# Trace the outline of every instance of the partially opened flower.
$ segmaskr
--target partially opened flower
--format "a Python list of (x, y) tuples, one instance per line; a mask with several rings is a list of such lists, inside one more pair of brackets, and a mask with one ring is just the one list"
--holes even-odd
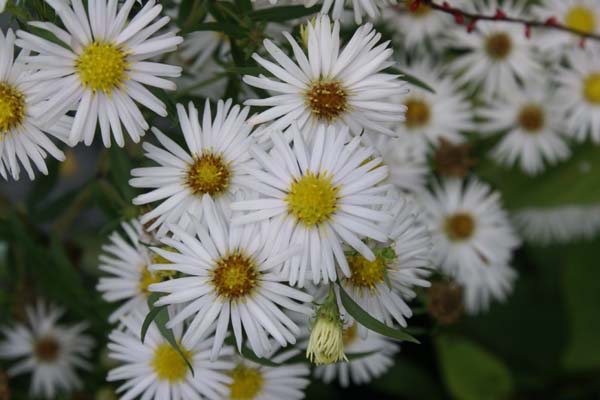
[(69, 326), (60, 324), (59, 319), (64, 315), (64, 309), (51, 305), (47, 305), (40, 301), (33, 307), (27, 307), (27, 324), (18, 323), (11, 327), (4, 327), (0, 330), (5, 338), (0, 343), (0, 359), (9, 360), (18, 360), (13, 366), (8, 369), (8, 374), (14, 376), (26, 373), (31, 373), (30, 391), (31, 396), (40, 397), (50, 400), (56, 399), (59, 394), (67, 394), (82, 387), (82, 382), (78, 375), (76, 370), (89, 370), (93, 366), (87, 361), (94, 344), (93, 338), (83, 333), (88, 325), (84, 322)]
[[(314, 372), (315, 376), (327, 383), (337, 380), (342, 387), (346, 387), (351, 384), (358, 385), (365, 384), (382, 375), (394, 365), (394, 356), (399, 350), (399, 345), (387, 338), (376, 333), (372, 332), (365, 338), (361, 338), (358, 333), (357, 324), (353, 322), (344, 329), (343, 336), (344, 348), (346, 352), (351, 358), (349, 361), (320, 366), (316, 368)], [(351, 357), (356, 355), (356, 358)]]
[(371, 147), (363, 146), (359, 137), (350, 140), (346, 129), (339, 131), (334, 127), (320, 127), (315, 131), (313, 145), (305, 145), (302, 134), (292, 128), (293, 145), (284, 142), (281, 134), (272, 134), (274, 149), (268, 154), (255, 145), (251, 151), (262, 167), (248, 170), (259, 182), (254, 186), (262, 198), (238, 201), (231, 204), (232, 209), (248, 211), (247, 215), (237, 216), (233, 219), (234, 224), (245, 224), (272, 219), (273, 229), (279, 233), (277, 238), (283, 244), (301, 245), (303, 250), (300, 255), (284, 260), (283, 272), (292, 285), (303, 286), (307, 278), (312, 278), (313, 283), (335, 281), (337, 277), (336, 262), (340, 267), (342, 275), (349, 276), (350, 271), (342, 245), (347, 244), (370, 261), (375, 260), (375, 255), (361, 239), (366, 238), (382, 241), (387, 241), (386, 232), (376, 224), (389, 219), (389, 213), (373, 208), (391, 201), (387, 191), (391, 186), (379, 184), (388, 176), (388, 168), (383, 166)]
[(131, 400), (140, 398), (150, 400), (184, 400), (206, 398), (217, 400), (225, 398), (232, 379), (227, 373), (234, 365), (225, 358), (234, 354), (233, 347), (222, 348), (222, 359), (210, 360), (210, 350), (212, 343), (212, 336), (201, 342), (191, 343), (183, 334), (183, 326), (174, 327), (173, 331), (179, 350), (175, 349), (162, 335), (154, 323), (150, 325), (143, 343), (140, 336), (145, 315), (138, 311), (121, 319), (123, 328), (113, 330), (109, 337), (109, 356), (120, 364), (108, 372), (108, 381), (125, 381), (117, 390), (121, 400)]
[(507, 166), (518, 164), (520, 168), (528, 174), (533, 175), (542, 172), (547, 164), (552, 165), (569, 157), (571, 153), (563, 135), (563, 113), (564, 99), (557, 96), (549, 90), (535, 85), (522, 88), (493, 101), (477, 112), (483, 119), (480, 125), (481, 131), (487, 134), (502, 132), (502, 138), (492, 151), (493, 157), (499, 162)]
[(15, 180), (19, 179), (21, 167), (25, 169), (30, 180), (35, 178), (34, 167), (44, 174), (48, 174), (48, 170), (44, 160), (48, 154), (62, 162), (65, 157), (63, 153), (51, 140), (51, 135), (65, 142), (72, 123), (72, 118), (65, 116), (63, 111), (56, 123), (48, 127), (42, 124), (42, 120), (37, 117), (39, 110), (45, 106), (45, 102), (36, 95), (38, 88), (28, 80), (30, 73), (24, 69), (23, 60), (29, 52), (23, 51), (14, 60), (14, 48), (15, 36), (12, 30), (8, 30), (5, 36), (0, 30), (0, 59), (3, 63), (0, 67), (0, 175), (7, 180), (9, 175)]
[(432, 193), (423, 197), (423, 202), (429, 227), (433, 236), (436, 256), (441, 270), (454, 278), (463, 286), (466, 310), (473, 313), (488, 309), (491, 300), (504, 300), (511, 291), (517, 273), (510, 267), (512, 253), (521, 242), (510, 225), (509, 217), (500, 205), (500, 193), (492, 191), (488, 185), (473, 179), (465, 182), (457, 179), (450, 179), (434, 186)]
[(156, 207), (141, 217), (141, 222), (148, 225), (149, 230), (158, 229), (158, 235), (162, 236), (167, 231), (166, 224), (177, 224), (187, 230), (192, 224), (191, 215), (200, 218), (202, 214), (202, 200), (206, 194), (215, 201), (221, 212), (230, 215), (229, 204), (235, 193), (252, 184), (245, 171), (252, 162), (249, 149), (252, 142), (250, 136), (251, 126), (245, 122), (250, 109), (233, 106), (231, 100), (224, 102), (220, 100), (217, 104), (216, 116), (212, 118), (210, 103), (206, 102), (202, 121), (200, 121), (197, 108), (190, 102), (187, 113), (182, 104), (177, 104), (177, 111), (186, 147), (185, 150), (155, 127), (153, 132), (163, 148), (144, 142), (143, 147), (148, 158), (156, 162), (160, 166), (137, 168), (130, 171), (134, 177), (129, 182), (134, 187), (152, 189), (134, 198), (134, 204), (139, 205), (161, 202)]
[(155, 271), (179, 271), (186, 276), (150, 285), (150, 291), (166, 293), (156, 304), (188, 304), (171, 318), (167, 327), (179, 326), (185, 319), (192, 318), (183, 340), (195, 343), (216, 327), (216, 331), (211, 350), (211, 357), (215, 358), (220, 352), (231, 324), (237, 346), (241, 350), (243, 334), (252, 350), (259, 356), (265, 355), (272, 348), (271, 337), (281, 346), (295, 343), (300, 329), (282, 310), (290, 310), (309, 315), (313, 310), (303, 303), (313, 300), (311, 296), (286, 284), (280, 273), (282, 264), (300, 249), (288, 245), (280, 252), (273, 244), (278, 230), (258, 224), (249, 224), (243, 227), (230, 225), (209, 196), (205, 195), (203, 205), (206, 224), (196, 224), (198, 233), (196, 238), (173, 225), (173, 238), (163, 237), (162, 242), (175, 250), (168, 251), (157, 248), (152, 248), (170, 263), (153, 265), (151, 269)]
[(41, 87), (35, 99), (49, 99), (39, 112), (41, 123), (52, 123), (68, 111), (75, 109), (75, 118), (68, 137), (73, 145), (83, 140), (87, 146), (93, 142), (97, 124), (99, 125), (103, 143), (108, 148), (111, 143), (111, 134), (118, 146), (124, 146), (124, 133), (130, 136), (134, 142), (138, 142), (149, 126), (136, 103), (140, 103), (162, 117), (168, 115), (164, 103), (148, 90), (145, 85), (173, 91), (176, 85), (163, 77), (178, 77), (182, 71), (180, 67), (147, 61), (156, 56), (175, 50), (182, 40), (173, 33), (153, 35), (170, 21), (168, 17), (163, 17), (155, 21), (163, 8), (153, 0), (149, 0), (131, 20), (126, 21), (136, 0), (127, 0), (119, 9), (117, 1), (97, 0), (88, 4), (86, 9), (81, 0), (66, 2), (59, 0), (48, 0), (67, 30), (47, 22), (32, 22), (31, 25), (49, 32), (58, 38), (66, 46), (61, 46), (39, 36), (23, 31), (17, 31), (18, 45), (38, 54), (26, 59), (29, 65), (37, 70), (29, 79)]
[(249, 121), (256, 124), (271, 121), (273, 129), (284, 129), (295, 120), (306, 137), (313, 137), (315, 127), (320, 125), (342, 127), (348, 126), (352, 134), (360, 134), (363, 129), (377, 133), (394, 134), (386, 124), (403, 121), (404, 106), (387, 101), (391, 95), (406, 92), (403, 82), (396, 75), (382, 72), (394, 64), (391, 58), (393, 52), (388, 42), (379, 43), (381, 35), (375, 32), (371, 24), (360, 26), (342, 50), (339, 21), (331, 22), (327, 16), (320, 16), (306, 26), (305, 50), (287, 32), (283, 33), (293, 50), (293, 59), (288, 56), (270, 40), (264, 40), (265, 49), (275, 61), (270, 61), (257, 54), (252, 55), (257, 63), (274, 76), (244, 76), (244, 82), (258, 88), (265, 89), (275, 95), (267, 98), (247, 100), (245, 104), (255, 106), (268, 107), (268, 109), (252, 117)]

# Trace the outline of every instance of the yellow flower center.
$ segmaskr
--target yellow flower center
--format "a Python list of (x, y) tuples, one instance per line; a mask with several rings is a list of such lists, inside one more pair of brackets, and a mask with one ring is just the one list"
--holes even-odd
[(595, 104), (600, 104), (600, 73), (592, 73), (585, 78), (583, 88), (584, 96), (586, 100), (590, 103)]
[[(179, 352), (167, 343), (162, 343), (155, 349), (153, 358), (151, 362), (151, 366), (157, 375), (159, 380), (166, 380), (170, 383), (180, 382), (184, 380), (187, 374), (188, 367), (184, 359)], [(179, 347), (187, 360), (191, 360), (192, 356), (192, 353), (184, 348), (178, 343)]]
[(216, 267), (212, 272), (212, 282), (218, 295), (223, 296), (231, 300), (246, 296), (257, 286), (258, 282), (259, 273), (253, 260), (238, 251), (219, 260)]
[(25, 118), (25, 100), (24, 95), (13, 86), (4, 82), (0, 82), (0, 140), (2, 139), (4, 134), (6, 134), (13, 129), (21, 125)]
[(349, 278), (352, 285), (360, 289), (367, 289), (373, 291), (378, 283), (384, 282), (384, 274), (386, 267), (384, 260), (379, 256), (376, 257), (374, 261), (369, 261), (364, 257), (360, 255), (347, 256), (348, 263), (352, 274)]
[(430, 120), (431, 116), (431, 112), (430, 107), (426, 102), (420, 99), (409, 99), (404, 103), (407, 108), (405, 116), (406, 119), (405, 122), (406, 127), (410, 129), (419, 128), (427, 125)]
[[(166, 270), (154, 271), (150, 271), (147, 266), (143, 266), (141, 272), (139, 284), (139, 290), (146, 295), (150, 294), (148, 287), (153, 284), (165, 281), (176, 277), (178, 271)], [(160, 255), (156, 253), (152, 257), (151, 264), (170, 264), (171, 262), (165, 258)], [(173, 251), (174, 249), (168, 246), (164, 246), (163, 249)]]
[(470, 214), (466, 213), (457, 213), (446, 217), (445, 223), (445, 231), (448, 237), (452, 241), (463, 241), (471, 238), (474, 232), (475, 228), (475, 220)]
[(496, 60), (502, 60), (507, 58), (510, 53), (512, 49), (512, 41), (510, 37), (507, 33), (503, 32), (496, 32), (489, 35), (486, 40), (485, 46), (486, 52), (491, 59)]
[(82, 82), (85, 87), (95, 92), (101, 91), (109, 95), (115, 89), (122, 85), (127, 78), (126, 73), (129, 66), (127, 62), (127, 54), (122, 47), (109, 42), (97, 42), (95, 41), (85, 47), (75, 63), (76, 69), (80, 76)]
[(262, 389), (264, 383), (264, 379), (260, 370), (240, 364), (241, 365), (236, 366), (234, 370), (229, 373), (233, 381), (229, 386), (230, 388), (230, 400), (250, 400), (255, 399)]
[(313, 227), (327, 221), (337, 209), (339, 186), (333, 186), (332, 181), (332, 176), (309, 173), (293, 182), (285, 199), (288, 205), (288, 213), (294, 216), (299, 222), (308, 227)]
[(577, 5), (569, 9), (565, 17), (565, 25), (569, 28), (585, 33), (591, 33), (595, 31), (596, 25), (596, 18), (593, 10), (587, 7), (581, 5)]
[(231, 176), (231, 172), (229, 167), (221, 155), (210, 153), (206, 153), (195, 159), (194, 163), (189, 167), (187, 175), (187, 184), (191, 189), (194, 194), (201, 196), (204, 194), (208, 194), (214, 197), (222, 194), (227, 190)]
[(357, 327), (356, 323), (353, 323), (352, 325), (347, 328), (343, 330), (343, 341), (344, 347), (348, 347), (350, 345), (356, 340), (358, 336), (357, 331)]
[(305, 94), (307, 104), (311, 109), (312, 113), (315, 118), (330, 123), (334, 121), (343, 113), (348, 110), (349, 106), (348, 101), (348, 94), (339, 81), (320, 81), (312, 83)]
[(418, 3), (417, 7), (411, 6), (407, 7), (409, 14), (415, 17), (422, 17), (430, 13), (431, 9), (431, 7), (422, 3)]
[(60, 345), (57, 340), (52, 337), (47, 336), (41, 338), (37, 340), (34, 346), (34, 353), (37, 359), (42, 362), (50, 363), (55, 361), (58, 357), (60, 349)]
[(544, 126), (545, 122), (545, 114), (543, 109), (539, 105), (535, 104), (527, 104), (521, 108), (518, 117), (518, 122), (521, 127), (527, 132), (532, 134), (539, 133)]

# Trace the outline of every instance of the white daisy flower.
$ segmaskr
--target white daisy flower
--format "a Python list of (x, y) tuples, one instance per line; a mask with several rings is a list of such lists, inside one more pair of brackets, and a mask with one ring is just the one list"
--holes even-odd
[[(453, 17), (441, 12), (433, 10), (427, 4), (419, 3), (417, 8), (411, 7), (412, 0), (407, 0), (396, 6), (389, 8), (382, 16), (387, 27), (398, 34), (398, 44), (409, 51), (418, 51), (422, 50), (424, 46), (429, 46), (435, 50), (440, 50), (441, 41), (439, 39), (454, 23)], [(453, 7), (457, 6), (456, 0), (448, 3)]]
[(285, 142), (279, 133), (272, 135), (274, 147), (269, 155), (256, 146), (250, 150), (264, 169), (252, 169), (248, 172), (260, 181), (254, 187), (263, 197), (259, 199), (238, 201), (231, 204), (232, 209), (250, 211), (246, 215), (233, 218), (234, 224), (243, 224), (272, 219), (273, 228), (278, 234), (277, 238), (284, 244), (302, 245), (304, 251), (298, 256), (285, 260), (283, 271), (292, 285), (303, 286), (307, 275), (311, 276), (314, 283), (335, 281), (337, 277), (335, 265), (337, 261), (344, 276), (350, 276), (350, 271), (342, 246), (346, 243), (370, 261), (375, 261), (375, 255), (363, 241), (364, 237), (385, 242), (387, 238), (386, 233), (377, 223), (389, 220), (390, 214), (371, 208), (391, 201), (387, 191), (390, 185), (379, 185), (389, 174), (388, 167), (380, 165), (383, 160), (374, 154), (374, 149), (360, 145), (360, 138), (356, 137), (347, 143), (348, 128), (337, 131), (335, 127), (320, 127), (315, 131), (313, 145), (307, 146), (298, 130), (292, 125), (293, 147)]
[(433, 237), (434, 249), (440, 270), (453, 277), (464, 287), (465, 307), (468, 312), (475, 313), (487, 309), (492, 299), (503, 301), (511, 291), (517, 273), (509, 266), (513, 252), (520, 243), (510, 224), (507, 214), (501, 207), (499, 193), (492, 191), (488, 185), (473, 179), (466, 182), (452, 178), (434, 186), (432, 194), (423, 196), (423, 204)]
[[(391, 207), (393, 218), (383, 223), (389, 233), (389, 241), (383, 244), (369, 243), (376, 257), (374, 261), (369, 261), (356, 252), (347, 255), (347, 259), (351, 273), (349, 277), (341, 279), (341, 283), (347, 293), (365, 310), (373, 317), (390, 326), (397, 324), (403, 327), (407, 326), (406, 319), (412, 317), (412, 312), (406, 301), (416, 297), (413, 287), (427, 287), (431, 284), (425, 279), (429, 274), (428, 268), (431, 267), (431, 238), (425, 226), (416, 212), (416, 206), (411, 201), (398, 197), (396, 203)], [(361, 325), (359, 331), (362, 337), (367, 336), (367, 330)]]
[[(350, 357), (350, 361), (326, 365), (317, 367), (314, 372), (315, 376), (321, 379), (326, 383), (330, 383), (336, 378), (342, 387), (346, 387), (351, 384), (358, 385), (365, 384), (382, 375), (394, 364), (394, 356), (399, 350), (399, 345), (390, 339), (373, 332), (365, 338), (361, 338), (358, 334), (357, 324), (355, 322), (344, 330), (344, 347), (346, 354)], [(366, 356), (365, 353), (373, 353)], [(354, 355), (358, 356), (355, 358), (351, 357)]]
[(228, 372), (233, 381), (229, 386), (230, 390), (227, 398), (234, 400), (277, 400), (282, 399), (297, 400), (305, 398), (304, 390), (310, 383), (308, 377), (310, 370), (307, 364), (299, 363), (283, 364), (298, 354), (298, 350), (287, 350), (276, 354), (272, 351), (274, 355), (269, 358), (272, 362), (282, 364), (276, 367), (272, 367), (261, 365), (240, 357), (235, 357), (235, 366)]
[(295, 343), (299, 328), (281, 309), (291, 310), (310, 315), (313, 309), (303, 304), (312, 300), (310, 295), (287, 286), (279, 272), (281, 265), (299, 250), (287, 243), (284, 250), (278, 251), (273, 244), (276, 240), (277, 231), (269, 227), (262, 232), (259, 224), (251, 224), (241, 227), (228, 225), (210, 197), (206, 194), (202, 200), (206, 224), (197, 224), (197, 237), (193, 237), (176, 226), (171, 227), (175, 238), (162, 238), (163, 243), (174, 248), (177, 252), (166, 251), (159, 248), (152, 249), (171, 263), (152, 265), (151, 270), (179, 271), (187, 276), (149, 286), (151, 291), (169, 293), (158, 301), (156, 305), (190, 303), (173, 317), (166, 326), (174, 327), (192, 316), (192, 320), (184, 336), (184, 340), (195, 343), (216, 326), (216, 331), (211, 352), (212, 359), (218, 355), (231, 323), (238, 349), (242, 347), (242, 331), (244, 332), (252, 350), (261, 357), (271, 348), (269, 335), (282, 346)]
[(510, 94), (491, 101), (483, 108), (478, 111), (479, 116), (484, 120), (479, 124), (481, 131), (487, 134), (503, 132), (503, 137), (492, 151), (492, 156), (500, 163), (509, 167), (515, 164), (519, 164), (520, 168), (528, 174), (533, 175), (542, 172), (545, 168), (545, 164), (551, 165), (566, 159), (570, 156), (570, 150), (561, 133), (563, 116), (564, 99), (557, 96), (546, 87), (535, 85), (527, 85), (523, 88), (516, 90)]
[(340, 50), (339, 21), (331, 22), (327, 16), (322, 16), (306, 26), (306, 51), (287, 32), (283, 33), (292, 47), (295, 61), (290, 58), (270, 40), (264, 40), (265, 49), (276, 62), (269, 61), (256, 54), (252, 55), (256, 62), (270, 72), (274, 77), (258, 76), (244, 76), (244, 83), (276, 93), (272, 98), (247, 100), (245, 104), (270, 108), (250, 118), (250, 122), (256, 124), (273, 121), (273, 129), (284, 129), (295, 120), (306, 135), (313, 134), (306, 131), (320, 125), (349, 126), (352, 133), (358, 134), (364, 129), (378, 133), (393, 134), (386, 124), (403, 120), (404, 106), (390, 103), (388, 99), (391, 95), (406, 92), (404, 83), (396, 75), (380, 72), (394, 64), (391, 60), (392, 52), (388, 42), (377, 44), (381, 37), (369, 23), (359, 27), (344, 48)]
[(30, 179), (35, 179), (34, 166), (44, 174), (48, 174), (48, 170), (44, 160), (48, 154), (62, 162), (65, 158), (63, 152), (50, 140), (49, 135), (65, 141), (72, 123), (72, 118), (61, 115), (55, 125), (50, 127), (44, 126), (36, 116), (45, 103), (36, 96), (37, 87), (28, 81), (29, 72), (25, 71), (22, 61), (27, 55), (28, 51), (22, 51), (14, 61), (14, 48), (15, 36), (12, 30), (8, 30), (5, 37), (0, 30), (0, 174), (6, 180), (10, 174), (14, 180), (19, 179), (21, 168), (19, 164), (25, 169)]
[[(226, 372), (233, 367), (233, 363), (224, 359), (210, 360), (209, 356), (212, 338), (195, 343), (190, 342), (183, 332), (183, 326), (174, 327), (173, 332), (180, 350), (184, 357), (165, 340), (154, 323), (150, 325), (143, 343), (141, 339), (141, 329), (145, 316), (138, 311), (122, 318), (123, 329), (114, 329), (109, 336), (109, 357), (119, 362), (119, 366), (109, 371), (107, 381), (127, 381), (117, 389), (121, 400), (131, 400), (141, 398), (147, 400), (183, 400), (207, 398), (216, 400), (225, 398), (228, 392), (228, 385), (233, 382)], [(232, 347), (227, 346), (222, 349), (222, 356), (231, 356), (235, 352)], [(194, 370), (193, 374), (186, 362), (186, 358)]]
[(174, 50), (183, 39), (171, 33), (152, 36), (169, 22), (169, 17), (163, 17), (155, 21), (163, 8), (153, 0), (149, 0), (130, 22), (126, 20), (136, 0), (127, 0), (118, 10), (117, 1), (96, 0), (87, 5), (87, 12), (81, 0), (72, 0), (71, 4), (60, 0), (47, 0), (65, 25), (66, 31), (53, 24), (44, 22), (34, 22), (30, 25), (49, 31), (65, 44), (66, 48), (24, 31), (17, 31), (17, 45), (39, 54), (27, 58), (28, 64), (39, 69), (29, 79), (43, 86), (36, 98), (48, 98), (48, 103), (38, 112), (41, 122), (52, 122), (69, 110), (76, 109), (75, 117), (68, 139), (73, 144), (83, 140), (86, 145), (92, 144), (97, 125), (99, 124), (103, 143), (108, 148), (111, 143), (111, 132), (117, 145), (124, 146), (123, 129), (137, 143), (149, 127), (136, 102), (143, 105), (161, 116), (168, 115), (164, 103), (148, 90), (144, 85), (170, 90), (175, 90), (175, 83), (161, 77), (178, 77), (182, 71), (180, 67), (146, 61), (151, 58)]
[(589, 240), (597, 236), (600, 231), (600, 204), (574, 206), (574, 205), (551, 208), (529, 208), (520, 210), (512, 215), (516, 227), (522, 234), (525, 239), (532, 242), (546, 245), (554, 243), (568, 243), (580, 240)]
[[(472, 33), (462, 29), (449, 30), (448, 46), (468, 52), (461, 55), (450, 65), (449, 69), (454, 72), (460, 73), (459, 82), (480, 87), (484, 97), (492, 97), (499, 94), (510, 93), (517, 88), (520, 83), (529, 82), (538, 78), (543, 69), (533, 50), (534, 44), (525, 35), (523, 25), (497, 21), (478, 21)], [(497, 0), (490, 0), (487, 5), (481, 7), (479, 11), (486, 15), (493, 15), (498, 9), (502, 9), (506, 14), (516, 18), (524, 15), (525, 2), (521, 0), (505, 2), (500, 6)]]
[(165, 271), (159, 271), (153, 272), (148, 269), (152, 263), (166, 263), (167, 261), (152, 253), (147, 246), (155, 241), (152, 236), (145, 232), (141, 223), (136, 219), (129, 222), (123, 222), (121, 226), (126, 235), (123, 235), (116, 231), (110, 235), (110, 243), (102, 246), (102, 253), (99, 258), (100, 262), (99, 269), (112, 276), (100, 278), (96, 289), (102, 293), (103, 299), (108, 302), (124, 302), (109, 316), (109, 322), (114, 323), (133, 311), (138, 310), (145, 310), (149, 293), (148, 286), (153, 283), (157, 283), (173, 277), (173, 273)]
[(252, 186), (244, 172), (252, 162), (249, 152), (251, 126), (245, 122), (250, 109), (232, 105), (232, 100), (218, 101), (216, 116), (212, 119), (210, 103), (206, 101), (202, 123), (199, 120), (198, 109), (190, 102), (187, 114), (183, 105), (177, 104), (177, 111), (187, 149), (182, 148), (156, 128), (151, 129), (163, 148), (158, 147), (147, 142), (143, 144), (146, 156), (160, 165), (133, 169), (130, 185), (139, 188), (148, 188), (153, 190), (135, 197), (132, 203), (139, 205), (161, 202), (158, 206), (141, 217), (141, 222), (149, 225), (148, 230), (158, 229), (158, 235), (162, 236), (167, 231), (166, 224), (177, 224), (185, 229), (191, 226), (191, 216), (201, 217), (203, 195), (208, 195), (215, 201), (222, 212), (229, 216), (229, 204), (233, 195), (244, 186)]
[[(600, 34), (600, 9), (596, 0), (548, 0), (532, 6), (532, 14), (542, 21), (547, 21), (553, 18), (556, 23), (577, 31), (588, 34)], [(536, 31), (535, 44), (542, 50), (555, 57), (561, 55), (566, 48), (571, 48), (578, 47), (581, 43), (581, 37), (570, 33), (557, 31), (550, 29)]]
[(413, 87), (407, 96), (397, 96), (393, 99), (406, 107), (405, 120), (395, 125), (396, 134), (426, 152), (432, 147), (438, 147), (441, 137), (455, 143), (460, 143), (464, 141), (463, 132), (472, 129), (472, 106), (465, 94), (460, 91), (454, 81), (442, 74), (439, 68), (435, 67), (428, 61), (422, 60), (414, 62), (410, 65), (403, 68), (406, 72), (426, 83), (435, 90), (435, 94), (419, 87)]
[(82, 387), (82, 382), (77, 375), (76, 370), (88, 370), (93, 367), (86, 359), (92, 351), (94, 341), (90, 336), (83, 334), (88, 324), (80, 323), (69, 326), (59, 324), (58, 320), (64, 315), (64, 309), (52, 305), (47, 305), (41, 301), (34, 307), (26, 307), (28, 323), (24, 324), (18, 323), (11, 327), (5, 327), (0, 330), (6, 338), (0, 342), (0, 359), (10, 360), (19, 359), (17, 363), (8, 369), (8, 375), (13, 376), (31, 372), (30, 396), (43, 397), (50, 400), (55, 398), (61, 393), (65, 394)]
[(371, 135), (366, 137), (366, 141), (376, 148), (381, 155), (382, 159), (382, 164), (388, 167), (389, 171), (387, 182), (391, 183), (401, 190), (412, 192), (418, 192), (424, 189), (427, 175), (429, 171), (426, 156), (423, 150), (420, 146), (416, 146), (414, 142), (404, 137), (393, 138), (383, 135)]
[(589, 46), (586, 50), (576, 49), (568, 53), (569, 68), (560, 68), (554, 76), (559, 86), (557, 97), (562, 101), (562, 108), (566, 114), (565, 119), (565, 133), (580, 142), (590, 139), (596, 144), (600, 144), (600, 46)]

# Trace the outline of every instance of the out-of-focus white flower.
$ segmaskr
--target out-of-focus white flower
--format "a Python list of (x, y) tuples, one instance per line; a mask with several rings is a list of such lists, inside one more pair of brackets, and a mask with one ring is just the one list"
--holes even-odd
[(502, 132), (503, 137), (492, 151), (493, 157), (502, 164), (509, 166), (516, 164), (525, 172), (532, 175), (542, 172), (545, 168), (545, 164), (551, 165), (568, 158), (571, 153), (566, 141), (563, 137), (564, 99), (557, 96), (547, 88), (536, 85), (527, 85), (522, 89), (516, 90), (509, 94), (491, 101), (483, 108), (478, 111), (479, 116), (484, 119), (480, 124), (481, 131), (487, 134)]
[(92, 350), (94, 342), (90, 336), (83, 334), (88, 324), (82, 323), (68, 326), (57, 323), (64, 313), (64, 309), (51, 305), (47, 305), (40, 301), (33, 307), (26, 307), (28, 324), (17, 324), (11, 327), (4, 327), (0, 330), (6, 338), (0, 342), (0, 359), (20, 360), (8, 369), (8, 374), (13, 376), (31, 372), (30, 395), (36, 397), (43, 397), (49, 400), (56, 399), (59, 394), (65, 394), (82, 387), (82, 382), (75, 372), (80, 369), (89, 370), (93, 367), (87, 360)]
[(511, 227), (508, 216), (501, 206), (499, 193), (492, 191), (488, 185), (473, 179), (465, 182), (454, 178), (435, 185), (431, 194), (421, 197), (433, 238), (434, 248), (441, 271), (453, 277), (463, 286), (465, 307), (468, 312), (475, 313), (486, 310), (493, 299), (503, 301), (512, 290), (516, 272), (509, 266), (513, 252), (521, 242)]

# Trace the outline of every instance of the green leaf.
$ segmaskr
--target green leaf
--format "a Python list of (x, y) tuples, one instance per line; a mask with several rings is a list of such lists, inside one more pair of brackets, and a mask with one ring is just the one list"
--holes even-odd
[(427, 369), (417, 365), (405, 357), (402, 357), (395, 360), (395, 364), (381, 377), (373, 381), (371, 385), (375, 389), (391, 396), (390, 398), (397, 398), (417, 400), (444, 399), (443, 390)]
[[(185, 362), (193, 375), (194, 375), (194, 370), (192, 365), (183, 352), (180, 347), (171, 329), (167, 328), (166, 326), (169, 320), (168, 310), (166, 306), (156, 307), (155, 303), (161, 295), (160, 293), (152, 293), (147, 300), (150, 311), (143, 324), (141, 333), (143, 341), (151, 323), (154, 322), (161, 335), (169, 344), (174, 349), (175, 349)], [(149, 316), (152, 312), (153, 316)], [(159, 311), (152, 311), (157, 309)]]
[(195, 24), (193, 28), (194, 31), (208, 31), (221, 32), (232, 38), (245, 38), (249, 36), (249, 31), (241, 26), (234, 23), (220, 22), (205, 22), (203, 23)]
[(539, 208), (551, 208), (570, 205), (588, 205), (600, 203), (600, 186), (598, 182), (598, 173), (600, 169), (600, 147), (587, 143), (573, 148), (573, 155), (569, 161), (548, 168), (543, 174), (534, 177), (525, 174), (516, 168), (508, 169), (488, 160), (479, 165), (476, 172), (485, 180), (493, 184), (502, 194), (503, 203), (508, 210), (515, 210), (532, 207)]
[(407, 73), (399, 69), (394, 67), (390, 67), (385, 71), (394, 74), (402, 75), (398, 78), (412, 85), (428, 91), (435, 94), (435, 90), (429, 85), (413, 75)]
[(394, 339), (407, 341), (415, 343), (419, 343), (419, 341), (407, 333), (399, 329), (393, 328), (386, 325), (371, 316), (364, 310), (346, 293), (341, 285), (339, 285), (339, 290), (341, 302), (347, 312), (359, 323), (367, 328), (380, 334)]
[(308, 8), (302, 5), (286, 6), (280, 6), (259, 10), (252, 12), (248, 15), (252, 20), (259, 21), (264, 21), (281, 22), (304, 17), (317, 13), (321, 8), (320, 4)]
[(600, 368), (600, 352), (594, 349), (600, 349), (600, 320), (598, 316), (598, 306), (600, 302), (600, 270), (598, 266), (598, 249), (600, 245), (600, 238), (594, 241), (571, 246), (566, 249), (566, 261), (563, 270), (563, 279), (565, 303), (567, 311), (569, 336), (562, 363), (566, 369), (575, 372), (579, 372), (587, 370), (596, 370)]
[(464, 338), (446, 335), (440, 335), (435, 342), (438, 352), (439, 361), (446, 385), (456, 400), (501, 400), (510, 398), (513, 390), (513, 381), (508, 369), (499, 359), (476, 344), (471, 342)]
[(182, 28), (184, 33), (186, 33), (195, 30), (193, 28), (197, 21), (202, 21), (206, 16), (207, 11), (206, 9), (204, 0), (182, 0), (179, 9), (177, 19), (177, 25)]

